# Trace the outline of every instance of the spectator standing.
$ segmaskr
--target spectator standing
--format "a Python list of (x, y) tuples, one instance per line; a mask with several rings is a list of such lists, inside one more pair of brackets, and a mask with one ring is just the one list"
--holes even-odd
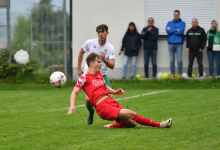
[(140, 49), (142, 43), (140, 35), (137, 31), (135, 24), (132, 22), (130, 22), (127, 31), (124, 36), (122, 42), (122, 46), (120, 51), (119, 54), (120, 56), (124, 49), (125, 49), (124, 55), (123, 70), (123, 77), (121, 78), (126, 78), (127, 71), (127, 67), (130, 59), (131, 59), (131, 78), (134, 78), (135, 75), (136, 63), (137, 58), (139, 49)]
[(174, 13), (174, 18), (173, 20), (168, 22), (166, 27), (166, 31), (169, 36), (168, 39), (169, 49), (170, 57), (170, 61), (171, 77), (169, 78), (174, 78), (175, 76), (175, 52), (177, 53), (178, 69), (178, 77), (181, 78), (182, 76), (182, 51), (184, 38), (183, 36), (185, 28), (185, 22), (181, 20), (180, 16), (180, 12), (179, 10), (175, 10)]
[(145, 77), (148, 78), (149, 78), (149, 61), (150, 57), (151, 57), (153, 69), (153, 77), (156, 77), (157, 69), (156, 59), (157, 55), (157, 48), (158, 50), (157, 42), (159, 31), (154, 25), (154, 20), (151, 16), (148, 20), (148, 24), (147, 27), (143, 28), (141, 35), (141, 37), (144, 41), (144, 61)]
[(186, 48), (187, 52), (189, 52), (189, 56), (188, 75), (190, 78), (192, 75), (192, 68), (195, 56), (197, 59), (197, 60), (199, 68), (199, 77), (203, 77), (203, 66), (202, 62), (203, 58), (203, 49), (205, 48), (206, 42), (206, 34), (204, 29), (199, 26), (198, 25), (198, 20), (195, 18), (193, 18), (192, 21), (192, 28), (189, 29), (186, 34), (187, 39)]
[(211, 23), (211, 27), (209, 31), (208, 29), (207, 36), (207, 51), (209, 62), (209, 73), (211, 78), (213, 76), (213, 72), (214, 58), (215, 57), (216, 64), (217, 68), (217, 78), (220, 78), (220, 35), (219, 31), (220, 33), (218, 26), (218, 22), (215, 20), (214, 19)]

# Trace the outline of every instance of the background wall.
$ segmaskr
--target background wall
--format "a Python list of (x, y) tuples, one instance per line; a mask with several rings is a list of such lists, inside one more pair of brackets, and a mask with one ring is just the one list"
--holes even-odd
[[(91, 0), (73, 0), (73, 7), (72, 5), (73, 13), (73, 41), (72, 45), (73, 51), (73, 79), (77, 79), (78, 77), (76, 70), (77, 65), (78, 53), (82, 46), (86, 40), (98, 37), (95, 30), (97, 25), (103, 24), (107, 24), (109, 28), (109, 34), (107, 40), (114, 46), (116, 55), (116, 61), (114, 70), (108, 69), (108, 75), (110, 79), (118, 79), (122, 77), (123, 63), (123, 53), (120, 57), (118, 54), (120, 50), (121, 46), (122, 39), (127, 29), (128, 25), (131, 21), (135, 23), (139, 34), (147, 24), (145, 17), (146, 10), (145, 9), (145, 0), (140, 0), (136, 1), (130, 0), (113, 0), (109, 1), (97, 0), (89, 1)], [(169, 62), (169, 53), (168, 49), (167, 38), (158, 38), (158, 51), (157, 60), (158, 72), (170, 71)], [(144, 76), (144, 66), (143, 51), (143, 47), (141, 47), (138, 58), (137, 62), (137, 66), (136, 73), (140, 73)], [(188, 60), (188, 53), (186, 52), (185, 45), (187, 43), (184, 43), (182, 57), (183, 55), (183, 72), (187, 72)], [(203, 62), (204, 70), (208, 75), (208, 59), (207, 54), (205, 49), (203, 55)], [(218, 6), (220, 6), (220, 2), (216, 0), (216, 9), (215, 9), (216, 14), (216, 19), (220, 22), (220, 18), (217, 18), (220, 14), (220, 10), (217, 9)], [(198, 68), (197, 61), (195, 58), (193, 71), (198, 72)], [(150, 62), (149, 69), (150, 73), (149, 74), (151, 78), (152, 72), (152, 66)], [(128, 67), (127, 78), (131, 77), (130, 76), (130, 63)], [(86, 54), (83, 59), (82, 68), (84, 67)], [(177, 70), (177, 60), (175, 60), (176, 72)], [(155, 24), (157, 27), (157, 20), (155, 20)], [(171, 21), (174, 18), (170, 18)], [(211, 19), (210, 22), (211, 25)]]

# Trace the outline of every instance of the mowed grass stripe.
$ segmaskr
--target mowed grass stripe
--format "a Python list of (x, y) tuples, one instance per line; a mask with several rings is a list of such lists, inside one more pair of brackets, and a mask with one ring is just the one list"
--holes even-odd
[[(14, 93), (13, 95), (11, 90), (10, 92), (4, 91), (4, 94), (7, 95), (4, 99), (5, 103), (3, 103), (2, 108), (0, 111), (9, 112), (9, 113), (12, 112), (12, 113), (21, 111), (21, 112), (33, 110), (41, 111), (57, 111), (65, 109), (66, 109), (70, 108), (68, 107), (53, 109), (49, 109), (49, 110), (45, 107), (41, 110), (42, 109), (39, 110), (39, 108), (33, 107), (31, 109), (27, 109), (27, 107), (25, 106), (35, 105), (36, 101), (40, 103), (42, 102), (42, 105), (44, 105), (45, 100), (49, 98), (45, 98), (43, 97), (50, 96), (50, 100), (51, 102), (56, 99), (61, 99), (62, 101), (65, 97), (69, 102), (69, 96), (71, 94), (65, 94), (68, 92), (54, 93), (54, 91), (46, 91), (48, 92), (36, 91), (33, 92), (29, 91), (16, 91), (15, 95)], [(116, 99), (117, 101), (124, 100), (137, 97), (149, 95), (153, 94), (157, 94), (159, 93), (169, 91), (167, 90), (162, 90), (152, 92), (144, 93), (142, 93), (147, 91), (141, 90), (139, 92), (140, 94), (132, 96), (126, 97), (128, 94), (127, 94), (121, 96), (117, 96), (116, 94)], [(4, 110), (4, 106), (8, 106), (10, 102), (14, 102), (15, 100), (16, 102), (12, 104), (13, 110)], [(80, 100), (84, 99), (84, 93), (81, 91), (78, 97), (77, 98), (77, 102)], [(76, 105), (76, 107), (82, 107), (86, 105), (81, 104), (79, 105)], [(83, 94), (83, 98), (82, 99), (82, 94)], [(27, 98), (28, 100), (28, 101), (26, 100)], [(125, 90), (128, 91), (130, 90)], [(66, 96), (67, 95), (68, 95), (68, 97)], [(118, 98), (121, 97), (123, 98)], [(30, 96), (31, 94), (31, 98)]]
[[(217, 149), (220, 145), (219, 137), (220, 129), (220, 119), (219, 90), (212, 89), (210, 90), (199, 90), (195, 89), (185, 90), (174, 90), (151, 95), (138, 97), (118, 102), (124, 107), (130, 109), (145, 117), (152, 119), (158, 122), (172, 117), (174, 121), (170, 129), (161, 129), (143, 126), (138, 125), (136, 128), (126, 129), (104, 129), (103, 125), (113, 123), (100, 119), (95, 113), (93, 125), (89, 126), (86, 123), (88, 112), (85, 107), (77, 108), (76, 113), (72, 115), (66, 115), (68, 110), (62, 110), (51, 112), (39, 111), (42, 110), (47, 110), (51, 109), (64, 108), (69, 106), (69, 100), (72, 89), (67, 89), (54, 92), (45, 90), (39, 91), (29, 91), (24, 94), (19, 95), (18, 91), (5, 91), (0, 93), (3, 98), (0, 99), (0, 110), (9, 110), (9, 112), (1, 111), (0, 116), (1, 120), (0, 125), (0, 149), (88, 149), (151, 149), (155, 148), (162, 149)], [(129, 96), (153, 92), (155, 90), (138, 90), (126, 92), (125, 96), (116, 96), (116, 99)], [(77, 105), (82, 105), (85, 103), (82, 91), (77, 100)], [(26, 111), (12, 112), (15, 110), (24, 110)], [(17, 99), (10, 99), (15, 96)]]

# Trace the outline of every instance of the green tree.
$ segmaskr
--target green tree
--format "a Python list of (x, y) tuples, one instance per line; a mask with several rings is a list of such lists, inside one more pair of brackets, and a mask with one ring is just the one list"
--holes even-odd
[[(17, 50), (24, 49), (28, 51), (31, 55), (31, 37), (33, 42), (37, 42), (42, 41), (46, 44), (37, 44), (37, 50), (32, 51), (35, 58), (38, 56), (42, 58), (41, 62), (43, 67), (47, 67), (47, 64), (52, 64), (55, 62), (58, 64), (63, 64), (63, 44), (59, 44), (47, 43), (45, 42), (58, 41), (63, 41), (63, 10), (56, 7), (50, 7), (52, 0), (41, 0), (38, 4), (34, 4), (34, 9), (32, 9), (32, 15), (28, 17), (20, 16), (16, 18), (16, 22), (14, 25), (14, 31), (12, 37), (12, 53), (16, 52)], [(70, 29), (69, 25), (71, 20), (69, 18), (70, 16), (67, 12), (67, 29), (67, 54), (69, 54), (70, 48), (69, 39), (70, 41), (70, 35), (69, 37)], [(31, 28), (32, 30), (32, 38), (31, 35)], [(30, 25), (32, 21), (32, 26)], [(58, 54), (59, 51), (59, 56)]]

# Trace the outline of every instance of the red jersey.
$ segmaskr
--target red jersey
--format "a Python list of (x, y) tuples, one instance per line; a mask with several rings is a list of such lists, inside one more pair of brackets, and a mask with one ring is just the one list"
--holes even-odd
[(92, 105), (95, 106), (96, 102), (102, 97), (106, 95), (108, 95), (108, 93), (105, 87), (106, 84), (103, 76), (102, 73), (92, 74), (88, 72), (79, 77), (75, 86), (81, 89), (82, 88), (85, 93), (86, 93), (89, 98)]

